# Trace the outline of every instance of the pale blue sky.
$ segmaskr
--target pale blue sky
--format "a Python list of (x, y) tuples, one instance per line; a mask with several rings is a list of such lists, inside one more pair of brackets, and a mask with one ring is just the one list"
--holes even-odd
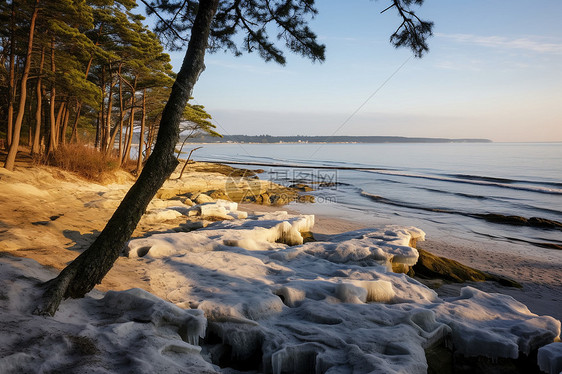
[[(393, 48), (387, 40), (400, 22), (393, 12), (378, 13), (388, 5), (387, 1), (352, 0), (348, 1), (317, 0), (319, 15), (309, 24), (327, 47), (326, 62), (319, 64), (288, 53), (286, 67), (264, 62), (255, 54), (236, 57), (221, 52), (206, 56), (206, 68), (194, 90), (195, 101), (205, 106), (214, 118), (220, 132), (224, 134), (317, 135), (390, 135), (464, 138), (469, 137), (487, 138), (497, 141), (562, 141), (562, 0), (523, 1), (473, 0), (428, 0), (418, 11), (419, 17), (435, 21), (434, 37), (429, 40), (430, 52), (422, 60), (413, 58), (410, 50)], [(184, 52), (171, 53), (174, 68), (179, 69)], [(378, 92), (345, 124), (346, 120), (379, 88)], [(384, 82), (398, 70), (396, 74), (381, 88)]]

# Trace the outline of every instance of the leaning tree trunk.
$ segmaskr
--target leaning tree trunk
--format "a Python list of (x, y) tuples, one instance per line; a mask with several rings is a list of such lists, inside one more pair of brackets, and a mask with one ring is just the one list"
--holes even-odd
[(63, 298), (77, 298), (82, 297), (101, 281), (113, 265), (122, 249), (131, 236), (147, 206), (158, 190), (179, 164), (174, 155), (175, 146), (179, 139), (179, 126), (182, 114), (196, 82), (204, 67), (204, 57), (207, 46), (210, 28), (219, 0), (201, 0), (191, 32), (191, 36), (183, 63), (172, 89), (169, 99), (164, 109), (154, 150), (138, 179), (128, 192), (108, 223), (92, 245), (61, 272), (59, 276), (44, 284), (45, 291), (35, 314), (54, 315)]

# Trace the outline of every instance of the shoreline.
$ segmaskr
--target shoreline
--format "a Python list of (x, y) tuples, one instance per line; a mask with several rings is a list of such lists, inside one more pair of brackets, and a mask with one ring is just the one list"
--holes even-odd
[[(462, 287), (471, 286), (486, 292), (506, 294), (525, 304), (532, 312), (541, 315), (550, 315), (557, 319), (562, 320), (562, 310), (556, 306), (562, 305), (562, 280), (559, 275), (560, 269), (558, 265), (549, 262), (548, 252), (544, 252), (540, 257), (532, 254), (524, 255), (524, 250), (514, 254), (508, 242), (503, 245), (496, 243), (485, 243), (481, 241), (470, 241), (457, 239), (448, 241), (443, 238), (435, 238), (427, 237), (425, 241), (418, 242), (417, 247), (438, 256), (448, 258), (482, 271), (512, 279), (523, 285), (522, 289), (502, 286), (492, 281), (478, 282), (453, 283), (445, 282), (436, 290), (440, 296), (447, 297), (458, 296)], [(321, 213), (315, 214), (316, 220), (313, 234), (330, 235), (374, 226), (347, 218), (340, 218)], [(282, 208), (293, 214), (303, 214), (296, 205), (290, 205)], [(559, 255), (559, 251), (545, 249), (545, 251), (553, 251), (552, 256)], [(314, 209), (306, 209), (307, 214), (313, 214)], [(424, 231), (423, 226), (415, 225)]]
[[(138, 344), (156, 355), (144, 364), (156, 373), (171, 360), (198, 373), (229, 372), (247, 364), (274, 368), (285, 364), (289, 373), (293, 360), (284, 354), (289, 349), (321, 355), (328, 366), (343, 364), (336, 358), (354, 348), (361, 365), (373, 358), (373, 368), (393, 364), (399, 351), (401, 372), (423, 372), (440, 367), (440, 362), (459, 356), (475, 368), (484, 357), (522, 358), (531, 367), (538, 365), (526, 346), (533, 350), (559, 340), (561, 322), (551, 306), (558, 302), (541, 288), (528, 286), (512, 297), (481, 292), (517, 293), (492, 282), (451, 284), (435, 277), (415, 282), (408, 276), (423, 252), (413, 249), (428, 246), (451, 254), (451, 248), (436, 240), (421, 244), (423, 231), (405, 225), (364, 230), (366, 223), (321, 215), (303, 215), (297, 211), (302, 205), (277, 206), (248, 203), (240, 205), (209, 196), (224, 190), (229, 177), (244, 170), (197, 164), (184, 179), (170, 179), (151, 201), (133, 236), (101, 284), (83, 298), (63, 301), (53, 319), (31, 315), (41, 291), (38, 285), (52, 277), (92, 243), (133, 181), (122, 177), (119, 184), (99, 185), (49, 167), (0, 171), (0, 264), (9, 293), (0, 293), (2, 334), (13, 338), (30, 331), (58, 339), (72, 366), (89, 356), (110, 362)], [(30, 361), (20, 361), (20, 356), (31, 349), (49, 352), (44, 360), (50, 360), (51, 345), (38, 338), (18, 342), (15, 338), (1, 347), (11, 354), (3, 361), (21, 373)], [(484, 345), (476, 347), (476, 354), (462, 348), (475, 339), (483, 339)], [(511, 353), (506, 356), (500, 348), (508, 338)], [(540, 294), (545, 306), (528, 300)], [(480, 336), (479, 330), (495, 330), (495, 335)], [(356, 362), (346, 359), (343, 366), (353, 368)], [(524, 298), (531, 311), (515, 300)], [(86, 342), (88, 351), (78, 350)], [(436, 292), (429, 288), (444, 285)], [(484, 365), (497, 366), (495, 360)]]
[[(34, 258), (44, 265), (60, 270), (81, 251), (87, 248), (107, 221), (132, 181), (122, 174), (115, 180), (119, 184), (103, 186), (88, 182), (54, 168), (43, 167), (30, 169), (15, 181), (17, 188), (10, 190), (13, 186), (7, 185), (2, 188), (5, 195), (3, 200), (4, 214), (10, 213), (10, 206), (17, 213), (9, 219), (0, 215), (2, 244), (0, 251), (13, 253), (18, 256)], [(513, 246), (481, 241), (449, 240), (428, 236), (427, 241), (418, 243), (419, 248), (436, 255), (452, 259), (479, 270), (510, 278), (522, 284), (522, 290), (499, 286), (493, 282), (474, 282), (455, 284), (445, 284), (436, 291), (445, 296), (457, 296), (462, 287), (468, 285), (489, 292), (497, 292), (510, 295), (527, 305), (534, 313), (551, 315), (561, 321), (562, 311), (553, 306), (562, 304), (562, 281), (558, 276), (559, 270), (555, 263), (549, 263), (548, 255), (536, 256), (524, 252), (524, 246), (519, 246), (517, 252)], [(187, 175), (180, 181), (172, 178), (161, 189), (149, 207), (154, 210), (175, 205), (186, 206), (176, 195), (186, 193), (187, 189), (202, 192), (224, 188), (226, 178), (235, 170), (243, 170), (222, 165), (195, 163), (191, 175)], [(293, 214), (314, 214), (316, 218), (313, 234), (320, 240), (330, 235), (372, 227), (385, 226), (368, 224), (360, 220), (326, 214), (314, 204), (267, 205), (252, 203), (240, 203), (240, 210), (273, 212), (283, 210)], [(124, 290), (128, 287), (138, 287), (137, 281), (141, 272), (121, 257), (98, 288), (105, 291), (112, 289)], [(154, 215), (142, 219), (132, 238), (145, 235), (145, 233), (171, 230), (181, 224), (177, 219), (158, 223), (150, 222)], [(8, 195), (16, 192), (28, 200), (22, 204), (16, 201), (8, 201)], [(2, 183), (10, 179), (4, 171), (0, 176)], [(141, 282), (139, 286), (151, 292), (149, 285)], [(25, 182), (31, 182), (31, 187), (22, 188)], [(28, 216), (34, 216), (35, 221), (30, 222)], [(188, 179), (190, 188), (183, 186)], [(33, 198), (43, 202), (34, 204)], [(10, 233), (10, 220), (14, 227)], [(41, 189), (54, 192), (42, 193)], [(202, 170), (211, 170), (210, 175)], [(423, 225), (414, 225), (423, 230)], [(51, 201), (46, 197), (51, 193)], [(65, 191), (72, 191), (69, 196)]]

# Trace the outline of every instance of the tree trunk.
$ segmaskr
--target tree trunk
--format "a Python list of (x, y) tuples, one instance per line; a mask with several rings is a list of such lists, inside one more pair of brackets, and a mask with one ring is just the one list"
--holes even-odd
[(101, 76), (100, 80), (102, 81), (100, 85), (102, 94), (102, 98), (101, 105), (98, 118), (98, 122), (96, 136), (96, 148), (99, 147), (100, 151), (103, 150), (105, 142), (104, 132), (105, 126), (105, 91), (106, 87), (105, 80), (105, 65), (102, 65)]
[(111, 141), (111, 121), (112, 115), (113, 97), (113, 93), (112, 93), (114, 85), (113, 80), (113, 76), (111, 72), (111, 61), (109, 64), (109, 77), (110, 81), (109, 86), (109, 91), (108, 106), (106, 118), (105, 131), (106, 134), (104, 147), (105, 147), (104, 151), (109, 154), (113, 148), (113, 144)]
[(49, 153), (56, 151), (58, 144), (58, 131), (56, 118), (55, 114), (56, 84), (54, 76), (56, 71), (55, 60), (55, 40), (53, 36), (51, 39), (51, 72), (53, 76), (50, 99), (50, 130)]
[(143, 89), (142, 106), (142, 110), (141, 125), (139, 141), (138, 149), (137, 170), (136, 168), (137, 175), (141, 175), (140, 174), (142, 167), (142, 163), (143, 159), (142, 155), (142, 151), (144, 139), (145, 124), (146, 108), (146, 89)]
[(66, 102), (62, 101), (60, 104), (56, 115), (55, 126), (57, 130), (57, 145), (59, 145), (62, 143), (64, 143), (62, 139), (63, 138), (62, 133), (62, 125), (64, 117), (65, 112)]
[(79, 100), (76, 105), (76, 116), (75, 116), (71, 134), (70, 138), (70, 142), (74, 141), (74, 142), (78, 143), (78, 137), (77, 130), (79, 119), (81, 114), (81, 110), (82, 104)]
[[(78, 101), (76, 110), (76, 114), (73, 125), (71, 134), (70, 139), (71, 143), (73, 141), (78, 142), (77, 128), (78, 124), (81, 114), (82, 102)], [(85, 75), (85, 79), (87, 80), (92, 63), (93, 59), (93, 55), (89, 60), (86, 69)], [(100, 45), (98, 44), (100, 43), (96, 42), (95, 46)]]
[(65, 103), (65, 107), (64, 112), (61, 129), (61, 141), (63, 145), (66, 145), (66, 136), (68, 125), (70, 114), (69, 106), (68, 103)]
[(16, 94), (15, 69), (15, 21), (16, 17), (15, 6), (15, 1), (12, 1), (11, 8), (11, 17), (10, 21), (11, 25), (10, 40), (9, 73), (8, 90), (8, 100), (7, 119), (6, 150), (10, 147), (12, 141), (13, 135), (13, 112)]
[(149, 126), (149, 129), (147, 139), (147, 145), (145, 158), (148, 159), (152, 151), (152, 145), (154, 141), (154, 135), (156, 131), (156, 121)]
[(41, 55), (39, 69), (39, 75), (37, 81), (36, 88), (37, 100), (35, 118), (35, 130), (33, 142), (31, 150), (32, 155), (38, 154), (40, 147), (40, 139), (42, 112), (42, 71), (45, 58), (45, 48), (43, 47), (41, 51)]
[(39, 9), (38, 5), (40, 0), (36, 0), (31, 20), (28, 41), (28, 45), (23, 73), (21, 80), (20, 97), (17, 116), (13, 128), (13, 135), (12, 140), (5, 163), (5, 169), (12, 170), (14, 169), (15, 161), (18, 150), (20, 137), (21, 127), (25, 110), (27, 87), (27, 83), (31, 64), (31, 60), (35, 27), (35, 25)]
[(119, 162), (121, 162), (123, 155), (123, 125), (124, 113), (122, 87), (123, 81), (121, 75), (122, 63), (120, 63), (119, 66), (118, 70), (119, 82), (119, 103), (120, 107), (119, 130)]
[(129, 120), (128, 137), (126, 141), (126, 144), (122, 161), (123, 165), (128, 162), (130, 158), (130, 154), (133, 138), (134, 121), (135, 107), (135, 96), (136, 90), (137, 76), (135, 76), (132, 87), (131, 107), (130, 111)]
[(191, 32), (191, 36), (186, 54), (167, 103), (163, 111), (156, 143), (152, 154), (138, 179), (128, 192), (108, 223), (92, 245), (61, 272), (59, 276), (45, 284), (44, 298), (36, 310), (35, 314), (54, 315), (62, 299), (70, 297), (77, 298), (82, 297), (100, 282), (113, 265), (125, 244), (129, 239), (153, 197), (177, 166), (178, 162), (174, 156), (174, 150), (179, 138), (179, 128), (181, 117), (197, 79), (204, 69), (204, 57), (208, 42), (210, 27), (220, 0), (201, 0)]

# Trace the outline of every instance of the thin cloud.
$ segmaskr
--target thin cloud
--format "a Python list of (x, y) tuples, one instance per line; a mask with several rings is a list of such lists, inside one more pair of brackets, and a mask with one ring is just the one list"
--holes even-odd
[(524, 50), (536, 53), (555, 54), (562, 54), (562, 42), (549, 42), (544, 40), (544, 38), (536, 37), (532, 36), (516, 38), (511, 38), (500, 36), (482, 36), (470, 34), (449, 34), (435, 33), (437, 37), (445, 38), (460, 43), (464, 43), (477, 45), (487, 47)]

